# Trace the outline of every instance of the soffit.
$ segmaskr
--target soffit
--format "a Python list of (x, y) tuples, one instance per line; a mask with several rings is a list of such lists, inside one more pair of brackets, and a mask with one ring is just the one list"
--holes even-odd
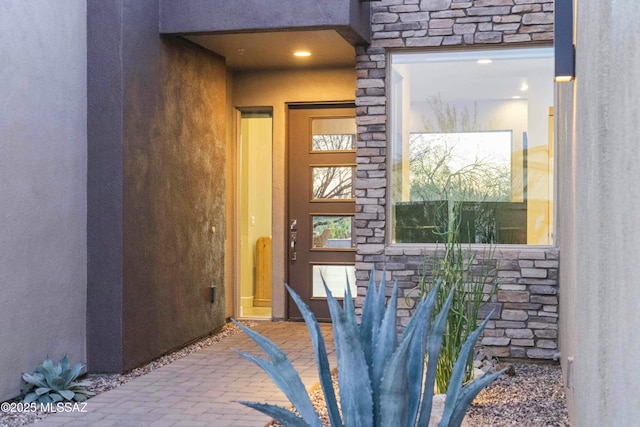
[[(355, 66), (355, 48), (333, 29), (332, 30), (290, 31), (206, 35), (190, 35), (186, 38), (225, 58), (227, 67), (239, 70), (310, 68), (322, 68)], [(307, 51), (311, 53), (311, 57), (293, 57), (295, 51)]]

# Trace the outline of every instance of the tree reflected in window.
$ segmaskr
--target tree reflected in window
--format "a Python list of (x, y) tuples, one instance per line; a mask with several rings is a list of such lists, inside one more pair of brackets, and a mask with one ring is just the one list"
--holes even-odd
[(312, 140), (312, 151), (336, 151), (355, 150), (355, 135), (349, 134), (324, 134), (322, 135), (313, 135)]
[(312, 167), (313, 193), (313, 199), (349, 199), (353, 198), (353, 167), (349, 166), (345, 167)]

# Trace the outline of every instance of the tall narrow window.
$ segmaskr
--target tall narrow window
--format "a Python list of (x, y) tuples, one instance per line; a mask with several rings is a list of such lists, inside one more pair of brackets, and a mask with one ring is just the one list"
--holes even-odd
[(240, 135), (239, 207), (240, 254), (239, 258), (240, 316), (246, 318), (271, 318), (271, 309), (272, 219), (272, 180), (273, 122), (271, 110), (241, 111), (240, 122)]
[(549, 48), (519, 49), (432, 53), (401, 53), (392, 55), (391, 95), (391, 155), (392, 243), (431, 243), (442, 242), (447, 231), (456, 229), (462, 242), (478, 243), (553, 245), (553, 147), (549, 109), (553, 104), (553, 50)]

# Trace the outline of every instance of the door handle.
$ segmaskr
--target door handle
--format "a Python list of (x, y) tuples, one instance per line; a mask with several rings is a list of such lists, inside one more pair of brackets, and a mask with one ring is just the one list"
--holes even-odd
[(297, 241), (297, 220), (293, 218), (290, 222), (290, 237), (289, 241), (290, 241), (289, 251), (290, 261), (296, 261), (297, 259), (296, 245)]

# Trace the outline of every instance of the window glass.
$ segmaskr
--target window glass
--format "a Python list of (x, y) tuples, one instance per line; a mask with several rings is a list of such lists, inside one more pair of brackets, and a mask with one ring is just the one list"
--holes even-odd
[(343, 298), (345, 295), (347, 283), (349, 284), (351, 295), (355, 297), (357, 294), (355, 271), (355, 265), (350, 265), (339, 264), (337, 265), (314, 265), (312, 273), (312, 298), (326, 298), (327, 294), (324, 285), (326, 282), (327, 287), (335, 298)]
[(351, 249), (355, 243), (352, 238), (353, 222), (353, 216), (338, 216), (312, 215), (312, 239), (313, 243), (312, 247), (315, 249)]
[(392, 242), (397, 243), (441, 243), (447, 230), (457, 228), (462, 242), (543, 245), (553, 245), (553, 176), (554, 172), (552, 127), (553, 83), (553, 50), (549, 48), (536, 48), (435, 53), (400, 53), (391, 55), (392, 70), (390, 90), (391, 104), (391, 156)]
[(316, 118), (312, 120), (312, 151), (344, 151), (355, 150), (355, 140), (356, 126), (354, 118)]
[(314, 200), (323, 199), (353, 199), (353, 176), (354, 168), (351, 166), (328, 166), (326, 167), (312, 167), (312, 190)]

